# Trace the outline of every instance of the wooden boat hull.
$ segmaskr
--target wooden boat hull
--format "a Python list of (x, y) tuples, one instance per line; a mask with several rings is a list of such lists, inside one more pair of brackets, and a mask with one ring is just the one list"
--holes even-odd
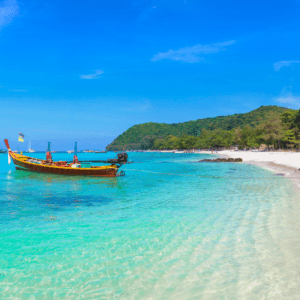
[(116, 177), (118, 170), (118, 166), (114, 165), (97, 167), (85, 168), (79, 168), (65, 167), (50, 165), (43, 164), (33, 163), (26, 161), (33, 158), (25, 156), (18, 154), (10, 152), (9, 153), (15, 165), (16, 169), (42, 173), (48, 173), (61, 175), (80, 176), (87, 176), (110, 177)]

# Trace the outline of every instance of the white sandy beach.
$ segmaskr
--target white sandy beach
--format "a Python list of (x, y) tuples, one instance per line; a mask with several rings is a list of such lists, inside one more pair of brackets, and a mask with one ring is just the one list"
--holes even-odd
[(291, 179), (299, 188), (300, 186), (300, 153), (292, 152), (270, 152), (236, 151), (225, 150), (223, 151), (219, 151), (212, 153), (215, 154), (231, 158), (242, 158), (244, 163), (253, 164), (270, 170), (276, 173), (281, 174), (286, 177)]
[(234, 151), (227, 150), (219, 152), (218, 153), (226, 156), (232, 158), (242, 158), (244, 162), (268, 162), (277, 164), (282, 165), (293, 168), (298, 169), (300, 168), (300, 153), (292, 152), (263, 152), (241, 151)]
[[(249, 164), (256, 165), (260, 167), (265, 168), (273, 172), (283, 176), (289, 178), (297, 185), (300, 191), (300, 152), (285, 151), (279, 152), (271, 152), (249, 151), (242, 151), (225, 150), (221, 151), (198, 151), (193, 153), (206, 154), (214, 154), (222, 157), (231, 158), (242, 158), (243, 162)], [(185, 154), (183, 151), (166, 150), (161, 152), (172, 152)]]

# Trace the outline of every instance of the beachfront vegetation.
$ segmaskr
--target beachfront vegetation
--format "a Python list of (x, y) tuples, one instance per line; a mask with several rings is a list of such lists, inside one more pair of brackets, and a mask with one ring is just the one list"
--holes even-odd
[(196, 148), (200, 149), (221, 148), (229, 148), (234, 145), (241, 149), (246, 148), (257, 148), (264, 143), (270, 148), (300, 148), (300, 110), (293, 110), (276, 106), (263, 106), (255, 110), (244, 114), (237, 114), (229, 116), (203, 119), (177, 124), (147, 123), (134, 126), (130, 128), (107, 146), (107, 150), (150, 149), (187, 149)]

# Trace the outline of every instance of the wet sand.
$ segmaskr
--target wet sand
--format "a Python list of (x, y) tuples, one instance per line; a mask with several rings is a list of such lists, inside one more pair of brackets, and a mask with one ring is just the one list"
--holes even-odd
[(248, 161), (244, 163), (255, 165), (269, 170), (275, 173), (279, 176), (283, 176), (293, 181), (297, 186), (300, 190), (300, 171), (296, 168), (284, 165), (274, 163), (274, 162), (253, 161)]
[(300, 153), (271, 153), (262, 152), (264, 153), (256, 152), (232, 151), (220, 151), (214, 154), (228, 158), (242, 158), (244, 163), (258, 166), (267, 169), (271, 171), (279, 176), (283, 176), (290, 179), (296, 186), (299, 192), (300, 190), (300, 169), (298, 168), (300, 163)]

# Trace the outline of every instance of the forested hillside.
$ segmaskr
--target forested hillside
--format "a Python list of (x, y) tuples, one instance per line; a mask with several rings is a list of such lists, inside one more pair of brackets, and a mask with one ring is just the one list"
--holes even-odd
[(146, 123), (133, 126), (119, 136), (109, 145), (105, 148), (109, 151), (136, 149), (152, 149), (157, 148), (158, 142), (163, 140), (167, 137), (171, 136), (179, 138), (183, 136), (196, 137), (203, 136), (204, 132), (207, 136), (207, 131), (212, 132), (219, 130), (230, 132), (234, 129), (240, 128), (241, 129), (246, 127), (251, 128), (255, 128), (263, 123), (272, 115), (274, 119), (279, 119), (282, 113), (288, 111), (287, 108), (275, 106), (261, 106), (261, 107), (248, 113), (225, 116), (221, 116), (213, 118), (197, 119), (199, 120), (180, 123), (169, 124), (163, 123)]

